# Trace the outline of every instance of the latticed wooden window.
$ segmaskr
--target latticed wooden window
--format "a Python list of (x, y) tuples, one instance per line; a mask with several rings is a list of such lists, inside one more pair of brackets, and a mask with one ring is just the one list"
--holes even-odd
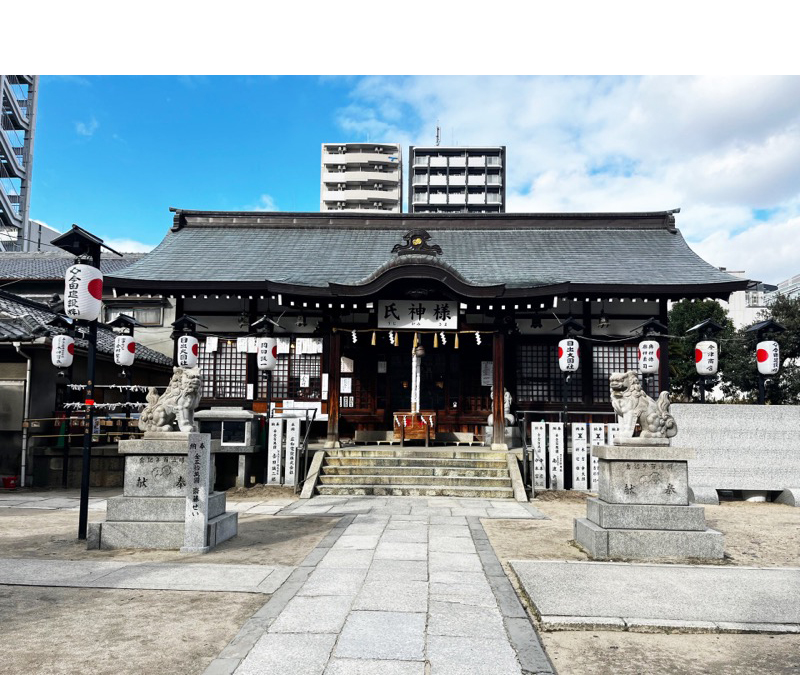
[(220, 339), (216, 351), (207, 353), (205, 343), (201, 343), (199, 358), (199, 365), (203, 381), (203, 387), (202, 394), (204, 398), (214, 398), (221, 399), (225, 398), (244, 399), (246, 395), (247, 354), (236, 350), (236, 341)]
[[(321, 396), (321, 354), (306, 354), (296, 355), (292, 352), (288, 354), (278, 354), (276, 367), (272, 374), (272, 399), (308, 400), (319, 400)], [(258, 377), (258, 398), (266, 400), (267, 396), (267, 375), (265, 371), (260, 371)]]
[[(624, 345), (595, 345), (593, 349), (593, 399), (595, 403), (602, 402), (610, 402), (609, 377), (612, 372), (624, 372), (630, 370), (638, 370), (638, 344), (626, 344)], [(645, 391), (652, 397), (657, 397), (659, 386), (658, 377), (654, 376), (649, 378)]]
[[(560, 403), (563, 399), (564, 374), (559, 370), (556, 344), (520, 344), (517, 349), (517, 386), (516, 397), (518, 406), (529, 406), (535, 404)], [(573, 373), (567, 386), (567, 399), (570, 403), (583, 401), (582, 390), (582, 370)]]

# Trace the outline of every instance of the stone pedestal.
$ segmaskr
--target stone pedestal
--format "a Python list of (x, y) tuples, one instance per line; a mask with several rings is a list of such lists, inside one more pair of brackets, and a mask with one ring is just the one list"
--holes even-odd
[[(208, 462), (205, 473), (195, 471), (194, 460), (190, 455), (190, 437), (194, 443), (200, 435), (177, 432), (149, 432), (141, 439), (119, 441), (119, 454), (125, 457), (123, 496), (108, 499), (105, 522), (89, 523), (87, 548), (115, 549), (122, 548), (180, 549), (204, 552), (238, 533), (238, 513), (226, 511), (226, 496), (224, 492), (213, 492), (209, 489), (213, 484), (213, 462)], [(199, 538), (206, 540), (198, 545), (197, 535), (188, 545), (186, 523), (194, 494), (205, 494), (205, 510), (203, 514), (204, 533)], [(205, 480), (205, 493), (195, 483), (195, 473), (201, 473)], [(209, 441), (211, 454), (219, 451), (219, 441)]]
[[(505, 426), (504, 431), (505, 443), (508, 449), (518, 448), (522, 446), (519, 428), (516, 426)], [(493, 443), (493, 426), (484, 426), (484, 445), (487, 447), (491, 447)]]
[(640, 439), (636, 438), (611, 446), (596, 446), (593, 453), (599, 460), (599, 481), (598, 498), (587, 499), (587, 518), (574, 519), (574, 540), (593, 558), (602, 559), (617, 558), (640, 559), (669, 558), (692, 558), (721, 559), (723, 555), (723, 534), (706, 526), (703, 507), (689, 504), (688, 461), (694, 457), (694, 450), (670, 447), (666, 439)]

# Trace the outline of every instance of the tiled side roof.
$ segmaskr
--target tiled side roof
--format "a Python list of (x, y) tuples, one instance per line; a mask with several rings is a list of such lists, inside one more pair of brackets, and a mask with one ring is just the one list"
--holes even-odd
[(439, 245), (444, 253), (436, 259), (456, 271), (468, 284), (481, 287), (504, 284), (508, 289), (531, 288), (563, 283), (654, 286), (720, 284), (742, 281), (705, 262), (691, 250), (679, 232), (666, 221), (665, 214), (617, 214), (564, 217), (549, 215), (502, 214), (495, 217), (444, 218), (440, 216), (421, 219), (404, 214), (383, 218), (349, 216), (336, 221), (300, 214), (226, 214), (192, 212), (183, 225), (172, 229), (156, 249), (114, 276), (120, 279), (173, 282), (261, 282), (266, 281), (325, 289), (329, 284), (358, 285), (395, 257), (391, 250), (412, 227), (424, 227), (431, 236), (429, 243)]
[[(24, 340), (55, 334), (55, 330), (45, 324), (56, 315), (45, 306), (19, 297), (7, 292), (0, 290), (0, 342)], [(135, 356), (138, 360), (165, 365), (171, 365), (172, 361), (169, 357), (137, 343)], [(116, 336), (110, 329), (98, 326), (97, 350), (101, 353), (113, 355), (114, 340)], [(76, 343), (79, 348), (87, 349), (87, 344), (85, 340), (76, 337)]]
[[(0, 252), (0, 279), (60, 280), (64, 278), (67, 267), (74, 261), (74, 257), (65, 252)], [(141, 259), (146, 254), (142, 253), (124, 253), (122, 258), (109, 254), (107, 258), (101, 258), (101, 270), (105, 276), (118, 272)]]

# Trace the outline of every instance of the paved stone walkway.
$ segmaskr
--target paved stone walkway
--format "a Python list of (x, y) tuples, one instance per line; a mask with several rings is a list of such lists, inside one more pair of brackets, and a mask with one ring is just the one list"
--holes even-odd
[(442, 498), (320, 497), (282, 509), (281, 514), (342, 515), (341, 520), (272, 597), (246, 624), (206, 671), (206, 675), (247, 675), (285, 673), (289, 675), (512, 675), (553, 672), (536, 633), (492, 549), (479, 518), (483, 517), (514, 518), (544, 517), (535, 508), (517, 502)]
[[(26, 489), (17, 490), (0, 493), (0, 508), (28, 508), (50, 510), (78, 510), (80, 502), (80, 491), (75, 489), (39, 491), (30, 491)], [(88, 509), (95, 511), (106, 511), (106, 498), (122, 494), (122, 488), (92, 488), (89, 494)]]

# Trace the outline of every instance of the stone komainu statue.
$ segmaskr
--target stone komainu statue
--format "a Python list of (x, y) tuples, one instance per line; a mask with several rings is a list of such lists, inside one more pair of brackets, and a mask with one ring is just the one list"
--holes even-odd
[(138, 424), (139, 429), (146, 432), (151, 431), (165, 432), (174, 431), (173, 424), (177, 422), (178, 428), (181, 432), (192, 432), (198, 430), (194, 420), (194, 412), (200, 402), (202, 387), (202, 379), (198, 368), (186, 369), (174, 366), (174, 373), (165, 392), (159, 397), (155, 388), (151, 387), (146, 398), (148, 403), (142, 412)]
[(622, 373), (612, 373), (610, 377), (610, 386), (611, 400), (613, 408), (621, 418), (621, 437), (632, 437), (637, 423), (641, 428), (641, 437), (658, 438), (671, 438), (677, 434), (677, 425), (670, 412), (670, 400), (667, 391), (662, 391), (656, 402), (643, 391), (636, 371), (629, 371)]

